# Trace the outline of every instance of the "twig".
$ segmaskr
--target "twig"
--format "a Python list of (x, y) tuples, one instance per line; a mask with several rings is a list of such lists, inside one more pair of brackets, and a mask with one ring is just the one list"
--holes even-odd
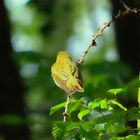
[(111, 20), (105, 23), (104, 24), (95, 34), (94, 36), (93, 34), (93, 38), (91, 42), (85, 49), (81, 57), (78, 62), (78, 65), (82, 64), (83, 63), (84, 63), (85, 58), (90, 48), (96, 46), (97, 44), (96, 43), (96, 39), (103, 34), (104, 30), (112, 24), (112, 22), (113, 22), (117, 19), (121, 17), (131, 13), (135, 13), (135, 14), (139, 12), (140, 14), (140, 9), (134, 8), (132, 9), (129, 7), (123, 2), (122, 4), (126, 10), (124, 11), (119, 10), (117, 14), (114, 16), (113, 16)]
[(130, 10), (132, 9), (128, 6), (128, 4), (127, 6), (123, 0), (119, 0), (121, 4), (122, 4), (125, 9)]
[(67, 99), (65, 107), (65, 110), (63, 114), (64, 118), (63, 116), (63, 122), (66, 122), (67, 115), (68, 105), (70, 103), (71, 95), (67, 95)]
[(125, 9), (131, 13), (136, 13), (140, 12), (140, 9), (134, 8), (133, 9), (128, 6), (123, 0), (120, 0), (121, 3)]

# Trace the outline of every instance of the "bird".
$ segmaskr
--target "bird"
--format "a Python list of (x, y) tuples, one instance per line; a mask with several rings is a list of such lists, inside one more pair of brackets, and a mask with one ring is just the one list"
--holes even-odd
[(52, 65), (51, 70), (51, 74), (54, 81), (57, 86), (63, 90), (69, 95), (70, 95), (76, 92), (84, 92), (84, 87), (83, 89), (82, 81), (78, 68), (75, 63), (70, 56), (67, 51), (59, 51), (57, 55), (56, 62)]

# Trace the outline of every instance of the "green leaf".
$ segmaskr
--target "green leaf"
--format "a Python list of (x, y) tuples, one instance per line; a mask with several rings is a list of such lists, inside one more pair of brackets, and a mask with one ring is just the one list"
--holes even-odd
[(108, 109), (108, 103), (107, 99), (103, 99), (100, 101), (100, 105), (101, 109)]
[(62, 103), (61, 103), (52, 107), (51, 107), (50, 111), (50, 115), (52, 115), (52, 114), (65, 106), (66, 102)]
[(68, 122), (67, 125), (67, 131), (71, 131), (71, 130), (79, 128), (79, 123), (73, 122)]
[(110, 100), (110, 104), (111, 103), (115, 105), (116, 105), (125, 111), (127, 111), (127, 108), (126, 108), (121, 104), (115, 100)]
[(110, 111), (114, 109), (113, 108), (110, 104), (108, 107), (108, 111), (109, 109)]
[(129, 135), (125, 137), (116, 137), (114, 136), (108, 140), (140, 140), (140, 136), (133, 135)]
[(81, 106), (82, 108), (81, 100), (72, 100), (68, 106), (68, 112), (67, 112), (70, 117), (71, 113), (77, 110), (80, 110)]
[(140, 108), (136, 107), (134, 107), (130, 109), (127, 111), (127, 120), (132, 121), (139, 119), (140, 119)]
[(52, 133), (56, 140), (61, 140), (67, 137), (68, 136), (70, 138), (74, 136), (75, 134), (76, 132), (77, 134), (76, 128), (78, 131), (79, 127), (79, 123), (73, 122), (69, 122), (57, 121), (56, 122), (55, 121), (53, 125), (52, 129), (53, 127)]
[(89, 109), (93, 110), (94, 109), (98, 107), (99, 107), (100, 103), (100, 102), (95, 101), (93, 102), (94, 101), (88, 103), (88, 105)]
[(129, 109), (128, 112), (129, 113), (138, 113), (140, 110), (140, 108), (138, 107), (133, 107)]
[(125, 121), (126, 117), (126, 112), (121, 110), (113, 112), (112, 113), (101, 116), (95, 119), (95, 123), (97, 124), (104, 123), (108, 122), (106, 123), (110, 122), (111, 123), (120, 122), (120, 123)]
[(126, 133), (132, 131), (132, 129), (131, 128), (126, 126), (125, 123), (117, 123), (113, 122), (115, 123), (109, 122), (107, 123), (106, 123), (104, 128), (107, 133), (108, 131), (111, 135), (111, 132), (113, 134), (117, 134), (115, 135), (122, 133), (120, 134), (124, 134), (126, 131)]
[(104, 109), (113, 110), (113, 108), (110, 104), (109, 106), (109, 101), (106, 99), (101, 99), (103, 100), (96, 101), (92, 101), (88, 103), (88, 107), (90, 110), (94, 110), (96, 108), (100, 106), (101, 109)]
[(140, 140), (140, 136), (133, 135), (130, 135), (126, 136), (127, 140)]
[(90, 111), (89, 109), (83, 109), (78, 113), (78, 117), (82, 122), (82, 118), (91, 112)]
[(82, 122), (80, 126), (80, 133), (81, 137), (86, 138), (86, 140), (97, 140), (98, 135), (100, 134), (96, 133), (98, 132), (94, 130), (93, 127), (92, 123), (90, 122)]
[(113, 89), (109, 89), (107, 92), (115, 95), (120, 93), (124, 93), (128, 90), (125, 88), (117, 88)]
[(82, 122), (81, 125), (82, 129), (86, 131), (86, 132), (90, 132), (88, 131), (92, 130), (93, 127), (91, 123), (89, 122)]
[(55, 121), (52, 127), (52, 133), (56, 140), (61, 140), (64, 135), (66, 132), (66, 123), (59, 121), (56, 122)]

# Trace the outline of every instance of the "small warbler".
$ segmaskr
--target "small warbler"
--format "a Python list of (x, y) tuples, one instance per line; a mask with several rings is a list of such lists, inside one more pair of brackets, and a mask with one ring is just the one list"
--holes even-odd
[(78, 69), (75, 63), (71, 58), (69, 54), (65, 51), (61, 51), (57, 54), (57, 58), (56, 61), (52, 66), (51, 70), (52, 74), (52, 77), (56, 85), (65, 91), (66, 93), (71, 94), (75, 93), (76, 91), (80, 92), (84, 92), (84, 90), (82, 86), (82, 82), (80, 77)]

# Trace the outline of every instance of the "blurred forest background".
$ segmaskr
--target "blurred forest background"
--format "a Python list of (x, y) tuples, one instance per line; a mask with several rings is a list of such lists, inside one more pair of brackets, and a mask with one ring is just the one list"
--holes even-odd
[[(1, 0), (0, 3), (0, 140), (52, 140), (51, 128), (53, 120), (62, 120), (62, 113), (56, 116), (49, 116), (50, 107), (65, 101), (66, 97), (62, 90), (55, 85), (51, 77), (50, 69), (56, 58), (57, 52), (61, 50), (67, 50), (71, 55), (75, 61), (78, 61), (86, 46), (90, 43), (92, 36), (104, 22), (109, 21), (113, 15), (115, 15), (119, 9), (123, 9), (123, 7), (118, 0), (108, 1), (110, 0)], [(132, 14), (121, 18), (118, 20), (105, 31), (102, 36), (97, 39), (97, 47), (92, 48), (87, 56), (84, 64), (82, 64), (80, 68), (83, 76), (85, 93), (80, 94), (75, 94), (75, 98), (79, 98), (84, 97), (90, 100), (106, 96), (106, 91), (111, 88), (123, 87), (137, 77), (139, 72), (140, 50), (140, 15)], [(121, 95), (120, 99), (122, 103), (128, 107), (137, 106), (137, 89), (133, 89), (129, 93)], [(124, 0), (131, 7), (135, 7), (140, 8), (140, 0)]]

